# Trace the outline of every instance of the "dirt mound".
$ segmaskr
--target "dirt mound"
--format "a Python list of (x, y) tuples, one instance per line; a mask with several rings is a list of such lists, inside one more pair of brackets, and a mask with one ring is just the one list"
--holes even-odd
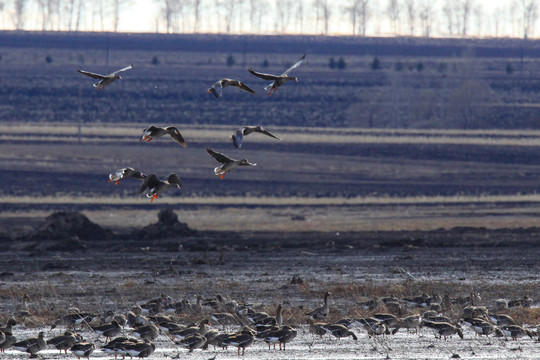
[(84, 214), (77, 212), (69, 212), (61, 211), (50, 214), (45, 220), (36, 230), (25, 236), (25, 240), (68, 240), (72, 239), (89, 240), (110, 240), (116, 237), (112, 231), (105, 229), (89, 220)]
[(184, 223), (178, 221), (178, 217), (172, 210), (169, 209), (165, 210), (161, 210), (158, 214), (158, 222), (136, 230), (132, 232), (128, 237), (139, 240), (180, 238), (184, 237), (193, 236), (197, 234), (196, 230), (191, 229)]

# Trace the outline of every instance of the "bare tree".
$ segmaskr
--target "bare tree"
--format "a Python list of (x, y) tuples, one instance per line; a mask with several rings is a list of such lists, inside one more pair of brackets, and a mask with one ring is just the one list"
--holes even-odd
[(3, 14), (4, 16), (5, 3), (4, 1), (0, 1), (0, 29), (2, 29), (4, 24), (4, 19)]
[(17, 30), (21, 30), (24, 29), (25, 21), (25, 9), (26, 11), (27, 0), (14, 0), (13, 5), (14, 3), (14, 17), (13, 21), (14, 25)]
[(358, 19), (360, 3), (360, 0), (350, 0), (348, 5), (343, 9), (344, 13), (348, 15), (351, 22), (352, 28), (352, 35), (356, 35)]
[(47, 4), (48, 0), (36, 0), (36, 4), (38, 8), (38, 11), (41, 15), (41, 27), (43, 32), (47, 29), (47, 25), (49, 21), (48, 17), (49, 13), (48, 12), (48, 8)]
[(293, 8), (295, 23), (296, 30), (300, 33), (304, 33), (304, 11), (303, 2), (301, 1), (297, 1)]
[(433, 8), (433, 2), (430, 0), (424, 0), (424, 2), (420, 5), (419, 16), (421, 23), (422, 34), (424, 37), (428, 37), (431, 35), (431, 31), (434, 13)]
[(132, 0), (112, 0), (113, 25), (113, 31), (116, 32), (118, 31), (118, 27), (120, 19), (120, 15), (122, 11), (122, 9), (132, 4)]
[(475, 26), (476, 34), (478, 36), (482, 36), (483, 30), (483, 22), (485, 15), (481, 5), (477, 5), (473, 7), (472, 13), (475, 20), (474, 22)]
[(321, 15), (324, 21), (324, 29), (323, 33), (328, 34), (330, 18), (332, 14), (330, 6), (328, 2), (328, 0), (315, 0), (313, 4), (316, 9), (317, 15), (316, 22), (317, 20), (317, 26), (320, 19)]
[(359, 13), (360, 29), (360, 33), (362, 36), (366, 36), (367, 30), (367, 26), (370, 15), (369, 0), (360, 0)]
[(415, 0), (406, 0), (405, 2), (405, 6), (407, 23), (409, 30), (409, 35), (414, 35), (415, 29), (416, 17), (416, 15), (417, 17)]
[(454, 10), (454, 4), (453, 0), (446, 0), (445, 4), (443, 6), (442, 10), (446, 23), (446, 28), (449, 35), (453, 34), (455, 19), (456, 18)]
[(473, 0), (462, 0), (460, 4), (459, 5), (459, 9), (461, 21), (462, 28), (461, 29), (461, 35), (466, 36), (468, 33), (468, 25), (471, 13), (473, 6)]
[(491, 18), (492, 22), (492, 26), (494, 33), (492, 33), (495, 37), (499, 37), (500, 29), (501, 31), (501, 14), (503, 14), (502, 8), (498, 7), (492, 11)]
[(196, 34), (199, 30), (199, 22), (201, 15), (201, 10), (202, 0), (193, 0), (193, 1), (194, 19), (193, 30)]
[(177, 19), (177, 13), (179, 5), (179, 0), (154, 0), (157, 2), (162, 4), (161, 13), (165, 21), (166, 33), (177, 32), (178, 28)]
[(293, 4), (293, 0), (276, 0), (276, 4), (275, 29), (276, 31), (280, 31), (282, 33), (286, 33), (288, 28), (291, 16), (291, 8)]
[(242, 3), (242, 0), (228, 0), (223, 3), (223, 6), (225, 11), (226, 27), (226, 32), (230, 34), (233, 30), (233, 25), (237, 15), (237, 12), (240, 7)]
[(392, 25), (393, 31), (394, 34), (398, 34), (398, 28), (400, 17), (400, 11), (401, 11), (398, 0), (389, 0), (386, 10), (386, 14), (388, 17)]
[(523, 15), (523, 39), (527, 39), (528, 37), (533, 35), (534, 26), (536, 21), (538, 17), (538, 8), (536, 0), (521, 0), (522, 9)]

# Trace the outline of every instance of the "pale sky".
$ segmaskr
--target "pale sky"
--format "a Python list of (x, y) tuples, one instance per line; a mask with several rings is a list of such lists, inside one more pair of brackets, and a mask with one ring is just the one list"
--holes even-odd
[[(316, 11), (313, 6), (314, 0), (237, 0), (242, 11), (236, 11), (233, 22), (228, 24), (225, 4), (229, 4), (231, 0), (201, 0), (201, 15), (198, 32), (207, 33), (227, 32), (227, 27), (231, 33), (254, 33), (265, 34), (288, 33), (320, 34), (324, 32), (324, 23), (316, 20)], [(432, 19), (431, 36), (446, 36), (450, 34), (447, 21), (442, 9), (448, 3), (455, 5), (468, 1), (472, 5), (467, 26), (467, 36), (508, 36), (521, 37), (523, 33), (523, 13), (521, 9), (523, 1), (539, 2), (539, 0), (395, 0), (401, 7), (397, 32), (403, 35), (410, 35), (405, 5), (411, 1), (415, 4), (417, 16), (421, 7), (430, 6)], [(118, 29), (121, 32), (166, 32), (166, 23), (161, 10), (164, 0), (131, 0), (130, 5), (122, 8)], [(369, 0), (370, 14), (367, 25), (366, 36), (394, 36), (394, 29), (386, 11), (388, 3), (393, 0)], [(349, 15), (343, 10), (354, 0), (327, 0), (331, 13), (328, 27), (328, 34), (352, 35), (352, 25)], [(99, 2), (107, 3), (113, 0), (94, 0), (85, 4), (79, 29), (90, 31), (113, 30), (112, 16), (107, 16), (102, 26), (99, 15)], [(31, 30), (41, 30), (43, 21), (36, 0), (27, 0), (24, 29)], [(178, 16), (174, 32), (193, 32), (194, 26), (193, 8), (186, 6), (184, 16)], [(9, 2), (4, 7), (0, 16), (0, 29), (15, 29), (13, 5)], [(258, 3), (261, 10), (257, 15), (254, 27), (249, 20), (249, 5), (251, 1)], [(58, 21), (58, 17), (46, 28), (54, 30), (68, 30), (67, 20)], [(418, 15), (414, 25), (414, 35), (421, 36), (423, 27)], [(453, 35), (457, 34), (462, 27), (458, 23), (462, 17), (455, 15)], [(298, 3), (303, 5), (301, 21), (296, 16)], [(287, 19), (283, 23), (275, 19)], [(216, 7), (216, 3), (221, 3), (221, 7)], [(532, 36), (538, 32), (533, 29)], [(280, 9), (286, 9), (280, 15)], [(459, 9), (455, 9), (455, 14), (459, 13)], [(185, 0), (180, 3), (191, 3)]]

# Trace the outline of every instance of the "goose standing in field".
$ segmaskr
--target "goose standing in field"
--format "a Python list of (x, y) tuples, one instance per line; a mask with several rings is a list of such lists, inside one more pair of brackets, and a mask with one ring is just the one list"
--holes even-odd
[(289, 326), (286, 325), (277, 330), (266, 333), (264, 340), (269, 346), (269, 350), (271, 344), (274, 344), (279, 343), (280, 350), (286, 350), (286, 343), (290, 342), (295, 338), (297, 334), (297, 330)]
[(140, 187), (138, 191), (139, 194), (143, 193), (146, 189), (150, 190), (146, 193), (146, 197), (151, 199), (151, 202), (158, 197), (159, 193), (167, 190), (170, 188), (174, 188), (181, 189), (183, 185), (179, 177), (175, 174), (171, 173), (163, 180), (158, 179), (156, 175), (152, 174), (145, 179), (143, 183)]
[(80, 336), (70, 331), (66, 331), (63, 335), (57, 336), (50, 339), (45, 343), (51, 347), (53, 347), (60, 351), (60, 354), (63, 350), (67, 355), (67, 351), (82, 338)]
[(36, 338), (31, 338), (18, 342), (17, 342), (12, 345), (16, 350), (29, 353), (29, 354), (33, 355), (42, 350), (46, 348), (47, 344), (44, 338), (44, 332), (39, 332), (38, 337)]
[(125, 71), (133, 68), (133, 64), (130, 65), (107, 75), (103, 75), (82, 70), (76, 70), (80, 73), (84, 75), (96, 79), (100, 80), (92, 86), (99, 88), (97, 90), (104, 90), (105, 86), (112, 84), (116, 80), (122, 80), (122, 77), (118, 74)]
[(82, 357), (89, 359), (89, 356), (93, 353), (95, 349), (95, 345), (93, 343), (85, 342), (81, 342), (76, 344), (75, 344), (71, 347), (70, 351), (79, 359)]
[(140, 358), (149, 357), (155, 351), (156, 347), (151, 341), (145, 338), (144, 342), (140, 342), (129, 344), (125, 347), (127, 355), (131, 357), (131, 358), (136, 357)]
[(220, 98), (223, 93), (223, 88), (230, 86), (233, 86), (250, 93), (255, 94), (257, 93), (254, 91), (241, 81), (232, 79), (224, 78), (214, 83), (211, 88), (208, 89), (208, 93), (212, 93), (216, 98)]
[(13, 346), (17, 341), (16, 337), (10, 332), (3, 332), (4, 336), (4, 340), (1, 342), (0, 343), (0, 353), (4, 353), (6, 349), (7, 349)]
[(122, 328), (119, 323), (115, 320), (114, 319), (111, 323), (98, 326), (92, 328), (95, 332), (104, 336), (105, 336), (107, 342), (108, 341), (109, 341), (114, 337), (120, 334), (122, 330)]
[(14, 318), (10, 318), (7, 322), (6, 326), (5, 327), (1, 327), (0, 330), (2, 332), (7, 333), (7, 332), (11, 333), (12, 331), (13, 326), (17, 325), (17, 323)]
[(340, 324), (327, 324), (321, 326), (329, 333), (338, 338), (341, 338), (351, 336), (354, 340), (358, 340), (357, 336), (344, 325)]
[(152, 125), (144, 130), (140, 141), (150, 142), (152, 139), (161, 137), (167, 134), (171, 136), (172, 139), (183, 147), (188, 146), (178, 129), (174, 126), (163, 127), (159, 127)]
[(505, 326), (499, 327), (500, 330), (504, 336), (509, 336), (515, 341), (518, 337), (529, 336), (532, 340), (533, 336), (533, 332), (522, 327), (518, 325), (509, 325)]
[(324, 303), (322, 306), (315, 309), (310, 312), (305, 314), (309, 316), (309, 319), (316, 320), (324, 320), (328, 314), (329, 312), (328, 298), (331, 293), (327, 292), (324, 295)]
[(244, 355), (246, 347), (250, 346), (254, 341), (254, 331), (248, 328), (244, 328), (240, 333), (233, 334), (228, 336), (222, 341), (221, 345), (226, 347), (229, 346), (233, 346), (237, 347), (238, 355), (240, 355), (240, 350), (242, 349), (241, 355)]
[(295, 64), (288, 69), (281, 75), (275, 75), (257, 72), (250, 68), (248, 71), (253, 75), (263, 79), (273, 81), (268, 85), (264, 89), (268, 91), (269, 90), (268, 96), (277, 90), (278, 87), (284, 84), (289, 81), (294, 80), (292, 81), (298, 82), (298, 78), (293, 76), (289, 76), (288, 74), (302, 64), (305, 58), (304, 54)]
[(144, 181), (147, 176), (147, 175), (141, 172), (130, 167), (125, 167), (127, 168), (120, 169), (116, 171), (113, 173), (109, 174), (109, 178), (108, 182), (115, 182), (115, 185), (118, 185), (119, 182), (124, 179), (130, 177), (143, 181)]
[(254, 132), (257, 132), (279, 140), (281, 139), (265, 129), (260, 126), (246, 126), (235, 131), (234, 135), (231, 135), (230, 139), (233, 143), (236, 149), (240, 149), (242, 146), (243, 137), (248, 135)]
[(216, 152), (209, 148), (206, 148), (207, 152), (217, 161), (222, 164), (214, 169), (215, 175), (223, 179), (227, 172), (229, 172), (236, 168), (240, 166), (256, 166), (256, 163), (251, 163), (246, 159), (237, 160), (228, 157), (222, 153)]

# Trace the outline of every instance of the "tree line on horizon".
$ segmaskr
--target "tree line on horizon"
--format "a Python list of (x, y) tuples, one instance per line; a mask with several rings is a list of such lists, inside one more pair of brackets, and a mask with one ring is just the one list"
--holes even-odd
[[(469, 37), (467, 36), (533, 38), (538, 16), (538, 0), (512, 0), (500, 7), (487, 8), (478, 0), (284, 0), (150, 0), (157, 13), (149, 16), (148, 23), (155, 32), (170, 33), (221, 33), (266, 34), (270, 33), (287, 34), (347, 34), (355, 36), (388, 35)], [(137, 0), (0, 0), (0, 29), (59, 31), (120, 31), (122, 22), (122, 17)]]

